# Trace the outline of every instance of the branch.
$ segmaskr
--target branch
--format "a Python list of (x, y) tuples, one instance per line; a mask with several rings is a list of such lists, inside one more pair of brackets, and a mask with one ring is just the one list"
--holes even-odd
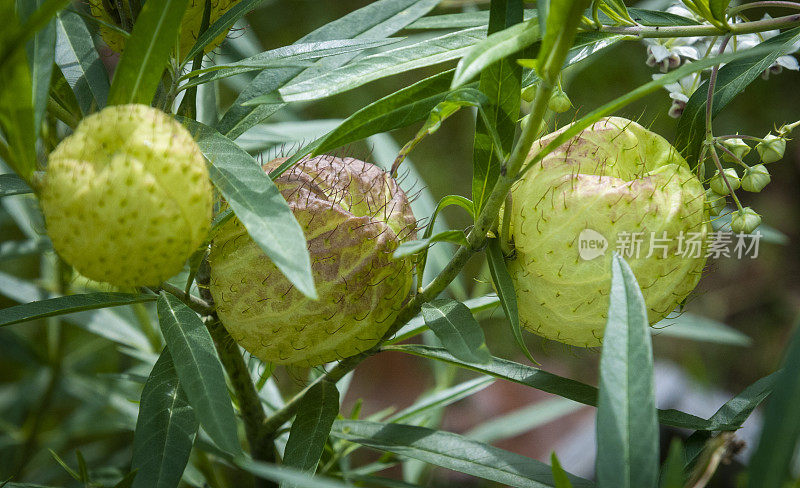
[(720, 28), (710, 25), (670, 26), (602, 26), (598, 31), (609, 33), (625, 35), (635, 38), (665, 38), (688, 37), (703, 37), (747, 34), (794, 27), (800, 25), (800, 13), (779, 17), (755, 21), (732, 24), (726, 29)]

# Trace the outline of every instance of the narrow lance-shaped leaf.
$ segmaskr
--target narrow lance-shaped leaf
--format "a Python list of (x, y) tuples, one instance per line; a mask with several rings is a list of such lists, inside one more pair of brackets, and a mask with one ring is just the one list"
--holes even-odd
[(516, 291), (515, 291), (513, 282), (506, 266), (503, 252), (500, 246), (499, 239), (491, 239), (487, 246), (487, 260), (491, 276), (501, 304), (504, 312), (508, 320), (515, 341), (520, 349), (532, 363), (538, 364), (526, 346), (522, 332), (519, 318)]
[(646, 305), (635, 276), (623, 258), (615, 252), (612, 258), (612, 275), (608, 319), (605, 327), (600, 365), (600, 379), (597, 420), (597, 447), (596, 470), (599, 488), (641, 488), (654, 487), (657, 481), (659, 461), (658, 438), (658, 423), (655, 399), (652, 349)]
[[(477, 119), (473, 147), (472, 199), (476, 216), (481, 211), (499, 176), (501, 163), (498, 153), (510, 154), (514, 140), (517, 120), (519, 116), (522, 68), (510, 56), (533, 42), (538, 36), (538, 28), (530, 22), (519, 26), (509, 27), (522, 21), (522, 0), (501, 0), (492, 3), (488, 32), (490, 36), (480, 46), (486, 45), (486, 49), (472, 49), (458, 67), (454, 76), (453, 85), (461, 84), (482, 70), (478, 87), (489, 100), (483, 107), (485, 116)], [(497, 133), (497, 138), (491, 136)]]
[(197, 314), (173, 296), (162, 292), (158, 299), (157, 306), (160, 326), (180, 381), (199, 422), (219, 448), (233, 455), (240, 454), (241, 448), (237, 433), (237, 425), (226, 384), (223, 369), (209, 332)]
[(484, 38), (485, 34), (481, 28), (473, 28), (452, 33), (365, 57), (334, 70), (328, 71), (315, 77), (295, 82), (282, 87), (279, 91), (282, 101), (288, 102), (320, 99), (350, 90), (369, 82), (411, 70), (459, 58), (472, 46)]
[(31, 193), (33, 191), (25, 181), (25, 180), (18, 176), (13, 174), (0, 174), (0, 197), (20, 194)]
[(485, 343), (485, 338), (482, 329), (469, 310), (463, 303), (447, 298), (442, 298), (422, 305), (422, 313), (426, 324), (436, 335), (448, 351), (456, 357), (469, 362), (482, 363), (488, 363), (492, 357)]
[(0, 128), (7, 145), (6, 163), (26, 181), (30, 181), (36, 166), (36, 137), (33, 98), (33, 86), (25, 48), (16, 44), (28, 37), (21, 35), (22, 28), (14, 7), (16, 3), (4, 0), (0, 6), (0, 15), (4, 24), (0, 32), (0, 51), (2, 55), (0, 66)]
[[(399, 351), (452, 364), (467, 369), (531, 387), (588, 405), (597, 406), (597, 391), (595, 387), (536, 368), (496, 357), (488, 364), (465, 362), (454, 357), (444, 349), (428, 346), (408, 344), (409, 345), (384, 345), (383, 350)], [(723, 418), (704, 419), (684, 412), (670, 409), (658, 411), (659, 423), (685, 429), (714, 431), (738, 429), (744, 419), (730, 420)]]
[(557, 456), (554, 451), (551, 455), (551, 465), (554, 479), (555, 483), (555, 488), (572, 488), (572, 484), (570, 481), (568, 476), (561, 466)]
[(126, 41), (124, 50), (116, 69), (108, 97), (108, 105), (136, 103), (150, 104), (155, 94), (163, 73), (175, 44), (175, 40), (188, 0), (165, 0), (158, 2), (145, 2), (137, 18), (130, 37)]
[(777, 376), (773, 393), (766, 407), (764, 424), (758, 446), (750, 462), (749, 479), (749, 488), (781, 488), (792, 478), (791, 473), (794, 456), (800, 435), (800, 418), (797, 414), (797, 409), (800, 404), (800, 344), (800, 327), (797, 327), (786, 350), (782, 369)]
[[(27, 56), (31, 72), (32, 90), (31, 94), (33, 102), (35, 136), (38, 137), (46, 107), (54, 63), (56, 35), (55, 22), (51, 19), (40, 29), (36, 31), (26, 45)], [(28, 19), (33, 13), (44, 5), (46, 0), (17, 0), (18, 9), (24, 20)]]
[(287, 203), (271, 179), (261, 168), (254, 158), (232, 141), (209, 127), (187, 118), (178, 118), (195, 137), (201, 150), (210, 163), (209, 168), (211, 179), (253, 239), (277, 267), (302, 293), (311, 298), (317, 298), (311, 270), (311, 262), (303, 232)]
[[(550, 466), (538, 461), (476, 441), (470, 440), (456, 434), (416, 426), (353, 420), (338, 420), (333, 424), (332, 435), (376, 449), (386, 451), (510, 486), (524, 488), (542, 488), (555, 486)], [(572, 475), (568, 475), (575, 488), (594, 486), (591, 482)]]
[(109, 292), (99, 292), (93, 293), (63, 296), (32, 302), (10, 307), (0, 310), (0, 326), (4, 326), (32, 320), (89, 310), (153, 301), (157, 297), (149, 294), (136, 294)]
[[(338, 39), (349, 39), (360, 38), (375, 39), (387, 37), (425, 14), (438, 4), (440, 0), (379, 0), (323, 26), (298, 40), (297, 43), (315, 42)], [(304, 70), (289, 68), (275, 72), (265, 72), (258, 74), (239, 95), (233, 105), (223, 116), (216, 127), (219, 132), (234, 139), (264, 119), (278, 111), (284, 104), (244, 106), (245, 102), (258, 96), (274, 92), (279, 88), (292, 80), (299, 80), (329, 71), (350, 61), (356, 55), (352, 53), (321, 60), (312, 67)]]
[[(284, 453), (284, 465), (313, 473), (315, 472), (333, 423), (339, 412), (339, 393), (334, 383), (327, 381), (323, 381), (312, 386), (303, 397), (298, 408), (295, 420), (292, 425)], [(296, 486), (288, 483), (283, 483), (281, 487)]]
[(70, 85), (80, 105), (82, 113), (86, 115), (92, 111), (93, 107), (102, 109), (106, 104), (110, 87), (107, 73), (95, 47), (88, 29), (80, 16), (70, 11), (65, 11), (57, 17), (57, 31), (56, 62)]
[(133, 481), (132, 488), (169, 488), (177, 486), (186, 467), (191, 451), (198, 424), (195, 413), (189, 403), (180, 381), (168, 349), (164, 349), (154, 366), (143, 388), (133, 445), (132, 470), (137, 470), (137, 474)]
[(231, 27), (241, 18), (254, 9), (266, 0), (243, 0), (234, 5), (221, 16), (204, 31), (197, 39), (194, 45), (186, 55), (184, 59), (184, 63), (190, 61), (210, 43), (219, 36), (228, 32)]

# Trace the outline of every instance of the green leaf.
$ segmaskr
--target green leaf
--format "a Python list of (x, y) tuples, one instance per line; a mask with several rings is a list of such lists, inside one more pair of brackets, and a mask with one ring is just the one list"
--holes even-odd
[(629, 8), (628, 11), (632, 19), (639, 24), (647, 26), (675, 26), (698, 25), (699, 21), (667, 12), (653, 10), (634, 8)]
[[(291, 67), (307, 67), (313, 65), (309, 60), (349, 53), (358, 52), (396, 42), (401, 39), (383, 39), (371, 40), (349, 39), (341, 40), (295, 44), (264, 52), (233, 63), (221, 64), (189, 72), (181, 79), (194, 78), (180, 87), (183, 89), (251, 71)], [(272, 94), (268, 94), (262, 103), (275, 103), (281, 101)], [(247, 101), (244, 105), (249, 105), (261, 103), (262, 97), (257, 97)]]
[(232, 26), (241, 18), (256, 8), (266, 0), (243, 0), (233, 6), (228, 10), (206, 29), (197, 39), (194, 45), (184, 58), (184, 63), (189, 62), (210, 43), (222, 34), (227, 33)]
[(426, 118), (434, 107), (444, 99), (450, 91), (450, 82), (452, 78), (453, 70), (448, 70), (415, 83), (378, 100), (354, 113), (321, 140), (314, 153), (320, 154), (363, 139), (377, 133), (385, 132), (410, 125)]
[[(572, 46), (576, 32), (584, 11), (589, 5), (589, 0), (562, 0), (555, 2), (547, 2), (546, 15), (540, 8), (539, 19), (542, 43), (539, 48), (537, 59), (537, 71), (541, 77), (549, 78), (549, 73), (544, 73), (554, 70), (560, 70), (561, 66), (549, 66), (552, 62), (563, 59), (564, 51), (568, 51)], [(547, 27), (542, 27), (543, 23)]]
[(341, 67), (321, 74), (315, 77), (294, 82), (279, 89), (279, 94), (284, 102), (315, 100), (341, 93), (382, 78), (395, 75), (411, 70), (459, 58), (466, 53), (469, 47), (478, 43), (485, 35), (482, 28), (471, 28), (430, 39), (365, 57)]
[(107, 73), (93, 42), (91, 35), (82, 18), (74, 12), (66, 11), (57, 16), (57, 28), (58, 36), (56, 48), (56, 61), (78, 100), (83, 115), (87, 115), (93, 111), (106, 105), (110, 87)]
[(633, 20), (630, 15), (623, 0), (594, 0), (599, 3), (599, 7), (603, 12), (617, 23), (628, 24), (634, 24)]
[(109, 292), (98, 292), (85, 294), (63, 296), (32, 302), (10, 307), (0, 310), (0, 327), (32, 320), (89, 310), (153, 301), (157, 297), (149, 294), (136, 294)]
[[(304, 395), (300, 403), (286, 444), (284, 458), (284, 465), (314, 474), (331, 430), (331, 427), (339, 412), (339, 393), (334, 383), (327, 381), (323, 381), (312, 386)], [(285, 482), (282, 487), (298, 485)]]
[[(92, 333), (118, 343), (123, 344), (137, 350), (150, 350), (150, 345), (146, 336), (138, 329), (112, 311), (104, 309), (69, 313), (63, 317), (64, 320)], [(33, 302), (56, 298), (57, 295), (48, 293), (31, 283), (0, 271), (0, 293), (9, 298), (18, 302)], [(155, 295), (135, 295), (141, 297), (146, 297), (150, 300), (155, 300)], [(0, 314), (4, 312), (10, 309), (4, 309)]]
[[(552, 487), (554, 482), (550, 467), (539, 461), (472, 440), (456, 434), (416, 426), (352, 420), (338, 420), (333, 424), (332, 435), (372, 448), (419, 460), (431, 464), (514, 487), (527, 488), (537, 488)], [(574, 476), (569, 476), (575, 487), (592, 487), (593, 483)]]
[(604, 334), (600, 366), (599, 390), (597, 420), (597, 447), (596, 470), (599, 487), (630, 488), (654, 487), (657, 480), (659, 461), (658, 438), (658, 421), (656, 413), (652, 349), (647, 310), (643, 296), (633, 273), (627, 263), (615, 252), (612, 259), (612, 275), (608, 316)]
[[(563, 65), (564, 68), (574, 65), (582, 61), (623, 40), (623, 36), (614, 34), (592, 31), (587, 32), (581, 32), (577, 34), (572, 48), (568, 52)], [(526, 72), (523, 77), (522, 86), (526, 88), (539, 81), (539, 78), (535, 70), (531, 69)], [(533, 60), (519, 60), (518, 63), (523, 64)]]
[(417, 240), (402, 242), (393, 253), (393, 258), (397, 259), (415, 254), (430, 247), (433, 243), (440, 242), (450, 242), (464, 246), (468, 245), (464, 232), (460, 230), (446, 230), (438, 233), (430, 237)]
[(305, 295), (312, 299), (317, 297), (311, 269), (311, 262), (303, 232), (287, 203), (271, 179), (261, 168), (254, 158), (229, 139), (207, 126), (187, 118), (178, 117), (193, 135), (205, 157), (210, 161), (209, 168), (211, 179), (247, 230), (250, 236), (289, 280)]
[(752, 339), (741, 332), (720, 322), (690, 313), (681, 313), (678, 317), (665, 319), (653, 326), (651, 330), (654, 336), (686, 339), (696, 341), (746, 347), (752, 344)]
[(392, 415), (386, 419), (388, 422), (397, 423), (412, 421), (435, 409), (440, 409), (478, 392), (484, 389), (495, 382), (494, 378), (487, 376), (481, 376), (443, 390), (433, 392), (429, 394), (425, 394), (412, 405)]
[(683, 488), (685, 483), (684, 476), (685, 454), (683, 444), (679, 438), (674, 438), (671, 443), (668, 455), (663, 467), (660, 484), (660, 488)]
[[(34, 118), (35, 138), (39, 135), (44, 114), (46, 109), (55, 56), (56, 29), (53, 20), (49, 20), (41, 29), (37, 30), (26, 46), (27, 55), (31, 72), (33, 106), (34, 110)], [(18, 9), (24, 21), (45, 4), (46, 0), (17, 0)]]
[(138, 471), (132, 485), (133, 488), (169, 488), (178, 486), (188, 461), (198, 427), (198, 423), (178, 375), (169, 350), (165, 348), (153, 368), (143, 388), (134, 438), (131, 468)]
[(477, 119), (473, 147), (472, 199), (476, 215), (481, 211), (499, 176), (503, 156), (510, 153), (513, 145), (519, 116), (522, 68), (509, 56), (531, 44), (540, 37), (536, 19), (522, 25), (522, 2), (518, 0), (493, 1), (488, 29), (489, 37), (469, 52), (458, 66), (452, 85), (457, 86), (481, 71), (479, 87), (489, 100), (483, 107), (484, 117)]
[(505, 259), (499, 243), (499, 239), (490, 239), (486, 251), (487, 261), (494, 286), (497, 291), (499, 300), (503, 308), (505, 315), (508, 319), (512, 334), (519, 348), (532, 363), (538, 364), (526, 346), (522, 332), (518, 312), (517, 297), (513, 282), (506, 266)]
[[(486, 365), (462, 361), (454, 357), (445, 349), (413, 344), (385, 345), (382, 350), (403, 352), (455, 365), (467, 369), (531, 387), (588, 405), (597, 406), (597, 389), (589, 385), (553, 374), (543, 370), (496, 357)], [(658, 411), (660, 423), (680, 428), (713, 431), (737, 429), (746, 418), (730, 420), (725, 417), (714, 418), (707, 420), (679, 411), (670, 409)]]
[(188, 4), (188, 0), (164, 0), (160, 2), (146, 2), (141, 9), (130, 37), (126, 41), (124, 50), (118, 63), (108, 96), (108, 105), (139, 103), (150, 105), (152, 101), (175, 44), (176, 34), (179, 30), (182, 17)]
[(210, 334), (197, 314), (173, 296), (162, 292), (157, 301), (159, 323), (177, 371), (181, 384), (200, 423), (219, 448), (230, 454), (237, 455), (242, 451), (238, 438), (236, 420), (226, 385), (223, 369)]
[(15, 195), (20, 194), (32, 193), (33, 191), (24, 179), (14, 174), (0, 174), (0, 197)]
[[(472, 27), (482, 27), (487, 28), (489, 23), (490, 11), (485, 10), (451, 14), (436, 15), (424, 17), (418, 20), (406, 27), (407, 30), (449, 29), (460, 29)], [(537, 13), (535, 9), (525, 9), (523, 13), (525, 21), (537, 18)]]
[(725, 21), (725, 13), (728, 7), (732, 0), (709, 0), (709, 5), (711, 13), (714, 19), (721, 21)]
[[(539, 30), (535, 18), (524, 23), (511, 26), (490, 35), (484, 40), (471, 48), (458, 63), (451, 87), (457, 88), (467, 83), (480, 73), (493, 64), (521, 51), (539, 40)], [(518, 71), (515, 62), (512, 60), (508, 62), (509, 68), (514, 67), (514, 71)], [(519, 3), (510, 0), (510, 3)], [(483, 82), (481, 87), (483, 91)]]
[(469, 310), (463, 303), (447, 298), (441, 298), (422, 305), (422, 314), (428, 327), (433, 331), (448, 351), (455, 357), (467, 362), (482, 364), (490, 362), (492, 357), (485, 343), (485, 338), (482, 329)]
[(515, 437), (549, 423), (555, 420), (585, 407), (584, 405), (565, 398), (557, 397), (537, 402), (490, 419), (466, 432), (464, 436), (483, 442), (491, 443)]
[(3, 27), (0, 31), (0, 50), (3, 54), (0, 66), (0, 126), (8, 146), (8, 153), (5, 162), (26, 181), (30, 181), (37, 164), (36, 155), (36, 136), (33, 100), (33, 86), (26, 51), (20, 47), (27, 37), (21, 34), (15, 38), (22, 28), (15, 12), (14, 2), (6, 1), (0, 7), (0, 16), (3, 20)]
[(557, 456), (555, 452), (551, 452), (551, 463), (553, 476), (555, 483), (555, 488), (572, 488), (572, 484), (569, 478), (566, 473), (561, 466)]
[[(378, 39), (388, 37), (431, 10), (440, 0), (379, 0), (327, 24), (298, 40), (297, 43), (315, 42), (339, 39)], [(274, 92), (288, 82), (310, 78), (318, 74), (327, 72), (350, 61), (355, 53), (321, 60), (314, 67), (303, 69), (287, 69), (276, 72), (271, 71), (259, 73), (239, 95), (233, 105), (224, 115), (216, 127), (219, 132), (233, 139), (282, 108), (285, 104), (245, 106), (243, 103), (258, 96)]]
[[(739, 56), (719, 69), (712, 105), (712, 119), (766, 69), (773, 64), (778, 57), (792, 51), (800, 38), (800, 27), (784, 32), (759, 44), (758, 48), (738, 51)], [(690, 161), (698, 161), (701, 143), (705, 135), (705, 117), (708, 86), (706, 81), (697, 88), (690, 98), (678, 122), (675, 146), (682, 150), (685, 158)]]
[(330, 478), (319, 476), (313, 476), (299, 470), (280, 465), (275, 465), (253, 460), (248, 458), (235, 459), (237, 466), (256, 476), (277, 482), (301, 486), (304, 488), (352, 488), (353, 485)]
[[(394, 337), (386, 342), (388, 344), (394, 344), (401, 342), (419, 334), (428, 329), (421, 314), (411, 319), (411, 320), (396, 333)], [(498, 297), (493, 295), (486, 296), (470, 299), (463, 302), (470, 310), (473, 314), (482, 311), (494, 308), (500, 304)]]
[(791, 473), (794, 455), (800, 437), (800, 418), (797, 414), (797, 409), (800, 404), (800, 375), (797, 374), (800, 369), (800, 328), (796, 328), (791, 340), (786, 350), (781, 371), (777, 375), (772, 396), (766, 406), (764, 414), (764, 422), (758, 446), (750, 461), (749, 478), (749, 488), (782, 488), (792, 477)]

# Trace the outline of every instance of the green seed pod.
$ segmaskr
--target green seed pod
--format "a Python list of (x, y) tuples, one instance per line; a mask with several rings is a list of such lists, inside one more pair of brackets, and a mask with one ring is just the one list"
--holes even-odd
[[(133, 13), (130, 7), (130, 0), (89, 0), (91, 15), (104, 22), (129, 31), (132, 29), (133, 21), (132, 22)], [(202, 24), (202, 20), (206, 3), (205, 0), (190, 0), (181, 22), (180, 31), (180, 56), (187, 55), (197, 40)], [(106, 26), (100, 25), (100, 32), (103, 39), (112, 50), (121, 53), (124, 49), (126, 38), (119, 32)], [(212, 0), (209, 24), (210, 26), (241, 0)], [(227, 31), (221, 34), (205, 47), (205, 52), (209, 52), (215, 48), (225, 39)]]
[[(319, 300), (310, 300), (293, 287), (250, 237), (238, 219), (232, 219), (219, 230), (213, 241), (209, 258), (211, 269), (210, 291), (216, 303), (218, 315), (233, 338), (249, 352), (265, 361), (283, 364), (316, 365), (357, 354), (375, 345), (386, 332), (406, 300), (412, 285), (412, 258), (394, 260), (392, 254), (401, 242), (415, 238), (416, 224), (408, 199), (391, 176), (373, 165), (356, 159), (319, 156), (299, 163), (275, 180), (306, 235)], [(276, 159), (263, 166), (267, 172), (275, 168), (286, 159)]]
[(741, 181), (741, 187), (745, 190), (751, 192), (759, 192), (771, 181), (771, 177), (766, 167), (762, 163), (746, 169), (743, 177)]
[(714, 216), (718, 216), (723, 210), (726, 204), (726, 197), (717, 193), (710, 189), (707, 189), (705, 194), (706, 196), (706, 207), (710, 215)]
[(190, 133), (178, 122), (163, 112), (145, 105), (120, 105), (107, 108), (82, 120), (72, 135), (64, 139), (50, 155), (40, 197), (49, 235), (57, 252), (80, 273), (88, 278), (121, 286), (137, 286), (156, 285), (179, 272), (186, 260), (206, 238), (210, 225), (212, 206), (212, 193), (205, 161)]
[[(548, 338), (582, 347), (598, 346), (601, 342), (606, 321), (610, 288), (612, 251), (616, 250), (628, 261), (643, 291), (650, 321), (654, 323), (669, 314), (697, 285), (705, 261), (704, 252), (708, 228), (704, 189), (683, 158), (664, 138), (625, 118), (612, 117), (601, 120), (560, 146), (533, 166), (513, 187), (510, 229), (517, 256), (507, 263), (517, 293), (520, 322), (526, 329)], [(560, 133), (563, 129), (534, 142), (531, 157)], [(685, 245), (692, 237), (698, 246), (695, 252), (688, 252)], [(641, 233), (637, 252), (636, 233)]]
[(737, 210), (732, 214), (731, 223), (731, 230), (736, 233), (740, 233), (751, 234), (761, 223), (761, 216), (749, 207), (745, 207), (741, 210)]
[(528, 102), (532, 102), (534, 100), (538, 84), (534, 82), (534, 84), (528, 86), (524, 88), (521, 92), (521, 97), (524, 101)]
[[(725, 178), (721, 175), (719, 171), (711, 178), (709, 186), (716, 193), (720, 195), (726, 195), (730, 194), (730, 189), (734, 190), (734, 191), (740, 188), (740, 181), (736, 169), (732, 168), (725, 168), (724, 171)], [(725, 179), (727, 179), (727, 183), (726, 185)]]
[(559, 88), (555, 90), (548, 103), (548, 108), (554, 112), (558, 113), (562, 113), (572, 108), (571, 102), (569, 98), (564, 91)]
[(763, 163), (773, 163), (783, 158), (786, 146), (786, 139), (782, 137), (774, 135), (770, 133), (765, 136), (763, 140), (756, 145), (756, 149)]
[[(732, 153), (741, 161), (751, 150), (750, 146), (742, 139), (738, 138), (733, 139), (727, 139), (722, 141), (722, 145)], [(727, 153), (723, 151), (722, 156), (724, 160), (731, 163), (735, 163), (737, 161)]]

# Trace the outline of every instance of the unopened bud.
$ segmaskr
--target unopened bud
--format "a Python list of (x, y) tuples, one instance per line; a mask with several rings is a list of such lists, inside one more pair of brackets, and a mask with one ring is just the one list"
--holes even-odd
[(756, 149), (764, 163), (771, 163), (780, 160), (784, 154), (786, 146), (786, 139), (782, 137), (774, 135), (770, 133), (765, 136), (763, 140), (756, 145)]
[(524, 101), (529, 102), (533, 102), (537, 88), (537, 84), (535, 83), (523, 88), (521, 93), (521, 97)]
[(731, 230), (736, 233), (751, 234), (761, 223), (761, 216), (749, 207), (744, 207), (743, 209), (735, 211), (732, 215), (731, 226)]
[(744, 175), (741, 181), (741, 185), (744, 190), (751, 192), (759, 192), (771, 181), (771, 177), (766, 167), (761, 164), (745, 169)]
[(720, 195), (729, 195), (731, 190), (737, 190), (740, 186), (740, 181), (737, 173), (734, 168), (726, 168), (724, 171), (724, 179), (722, 174), (718, 172), (711, 178), (709, 187), (715, 192)]
[(562, 113), (568, 110), (572, 107), (571, 101), (563, 90), (558, 87), (554, 92), (549, 101), (548, 104), (549, 109), (557, 113)]
[[(750, 146), (743, 140), (739, 138), (732, 139), (727, 139), (722, 141), (722, 145), (740, 160), (742, 160), (751, 150)], [(726, 152), (723, 151), (723, 160), (733, 163), (737, 161)]]

